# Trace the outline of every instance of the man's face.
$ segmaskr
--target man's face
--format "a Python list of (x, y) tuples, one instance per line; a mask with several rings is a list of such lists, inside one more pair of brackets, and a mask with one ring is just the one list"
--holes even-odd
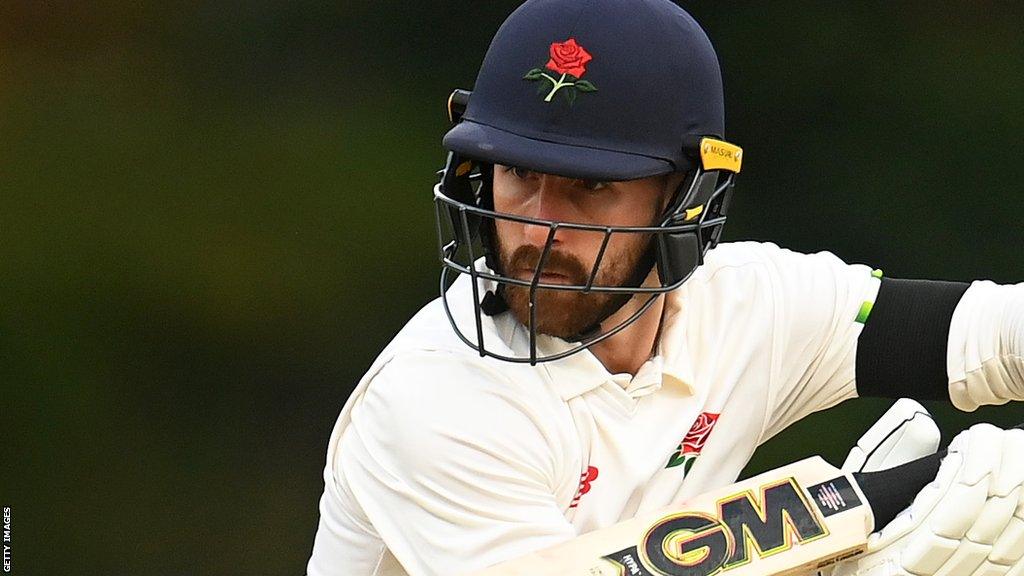
[[(679, 176), (658, 176), (622, 182), (596, 182), (567, 178), (495, 164), (493, 190), (495, 211), (542, 220), (608, 226), (653, 226), (680, 180)], [(622, 296), (605, 293), (537, 289), (537, 332), (564, 338), (573, 337), (592, 327), (620, 304)], [(539, 281), (546, 284), (586, 285), (604, 240), (604, 232), (559, 229)], [(517, 279), (529, 281), (533, 279), (549, 233), (549, 227), (497, 219), (495, 223), (498, 252), (503, 272)], [(620, 286), (635, 277), (637, 266), (650, 243), (650, 236), (632, 233), (612, 233), (596, 275), (594, 286)], [(506, 285), (505, 299), (520, 322), (529, 326), (529, 287)]]

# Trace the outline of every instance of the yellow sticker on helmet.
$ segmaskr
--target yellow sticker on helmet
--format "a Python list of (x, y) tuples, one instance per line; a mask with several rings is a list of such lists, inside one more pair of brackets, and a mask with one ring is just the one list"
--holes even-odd
[(703, 213), (704, 209), (704, 205), (700, 205), (690, 209), (685, 210), (685, 221), (689, 221), (699, 216)]
[(456, 169), (456, 176), (463, 176), (471, 171), (472, 167), (472, 161), (465, 161), (458, 165)]
[(702, 138), (700, 148), (702, 165), (704, 170), (716, 170), (721, 169), (736, 173), (740, 172), (742, 160), (742, 150), (739, 146), (720, 140), (709, 138)]

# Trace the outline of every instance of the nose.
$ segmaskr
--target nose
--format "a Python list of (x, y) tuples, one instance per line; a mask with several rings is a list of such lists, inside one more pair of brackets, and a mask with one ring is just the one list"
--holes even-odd
[[(524, 229), (523, 238), (524, 242), (542, 249), (546, 245), (551, 234), (551, 227), (547, 225), (535, 224), (525, 224)], [(556, 230), (552, 244), (557, 245), (561, 240), (561, 233)]]
[[(539, 179), (539, 183), (533, 197), (532, 208), (527, 216), (540, 220), (555, 222), (571, 221), (571, 208), (560, 177), (544, 174)], [(548, 241), (552, 228), (547, 225), (525, 224), (524, 240), (529, 243), (542, 249)], [(560, 243), (564, 231), (556, 231), (554, 236), (553, 245)]]

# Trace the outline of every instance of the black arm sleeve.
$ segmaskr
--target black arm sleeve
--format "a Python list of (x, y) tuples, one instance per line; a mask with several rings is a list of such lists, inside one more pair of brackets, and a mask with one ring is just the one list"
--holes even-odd
[(859, 396), (898, 398), (908, 397), (920, 400), (948, 400), (947, 349), (951, 320), (955, 308), (968, 287), (969, 283), (920, 280), (904, 280), (883, 278), (879, 293), (857, 344), (855, 376)]

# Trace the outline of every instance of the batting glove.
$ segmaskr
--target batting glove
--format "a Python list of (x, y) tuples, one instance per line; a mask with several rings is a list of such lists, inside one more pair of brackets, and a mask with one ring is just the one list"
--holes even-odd
[(1002, 430), (989, 424), (978, 424), (958, 435), (950, 445), (935, 480), (920, 492), (910, 507), (882, 529), (869, 537), (867, 553), (836, 566), (834, 576), (1024, 576), (1024, 429)]

